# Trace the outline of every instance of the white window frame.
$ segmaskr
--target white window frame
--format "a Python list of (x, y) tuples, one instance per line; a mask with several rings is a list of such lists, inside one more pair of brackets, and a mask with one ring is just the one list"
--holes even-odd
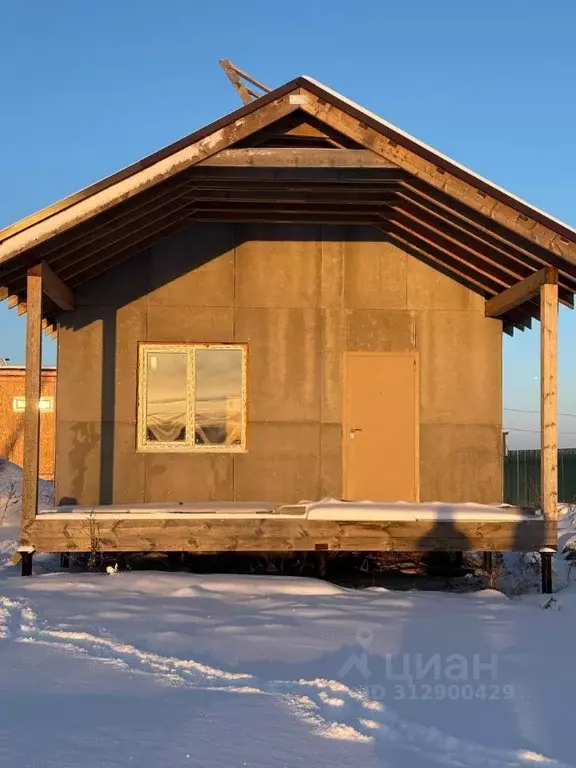
[[(247, 411), (247, 344), (196, 343), (161, 343), (139, 342), (137, 422), (137, 452), (157, 453), (246, 453)], [(242, 354), (241, 428), (241, 438), (239, 445), (195, 444), (195, 356), (196, 350), (239, 350)], [(186, 441), (163, 442), (147, 440), (147, 357), (152, 354), (159, 354), (169, 352), (187, 354), (187, 379), (186, 394), (187, 404), (186, 427)]]

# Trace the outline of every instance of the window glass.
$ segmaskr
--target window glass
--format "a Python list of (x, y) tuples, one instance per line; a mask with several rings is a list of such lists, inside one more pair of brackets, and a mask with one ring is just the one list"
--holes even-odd
[(195, 352), (195, 443), (199, 445), (240, 445), (242, 441), (242, 401), (243, 355), (240, 349), (220, 349), (198, 348)]
[(187, 406), (187, 352), (178, 352), (150, 351), (147, 356), (146, 399), (146, 440), (153, 442), (177, 442), (186, 440)]
[(139, 379), (137, 448), (142, 451), (159, 452), (241, 452), (246, 450), (246, 345), (169, 343), (165, 344), (141, 343), (139, 351)]

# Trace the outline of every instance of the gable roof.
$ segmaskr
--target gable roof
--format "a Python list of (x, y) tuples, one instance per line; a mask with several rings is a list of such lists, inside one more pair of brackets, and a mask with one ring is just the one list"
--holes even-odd
[[(73, 288), (138, 252), (177, 227), (207, 218), (203, 203), (198, 174), (207, 172), (208, 159), (233, 147), (244, 146), (259, 132), (271, 130), (298, 112), (378, 155), (387, 165), (380, 174), (370, 176), (375, 194), (394, 187), (401, 202), (388, 200), (385, 209), (361, 216), (361, 206), (373, 201), (360, 194), (360, 173), (339, 180), (360, 204), (351, 211), (350, 222), (373, 223), (385, 229), (395, 241), (448, 270), (488, 298), (544, 266), (556, 266), (560, 272), (560, 295), (565, 304), (572, 305), (576, 284), (576, 230), (495, 185), (308, 76), (301, 76), (138, 162), (0, 231), (0, 283), (3, 297), (14, 296), (13, 303), (23, 304), (26, 269), (43, 259)], [(325, 196), (308, 184), (306, 206), (279, 209), (284, 217), (307, 221), (311, 215), (330, 217)], [(522, 311), (505, 319), (519, 327), (529, 326), (530, 318), (539, 316), (536, 302)], [(218, 211), (218, 220), (237, 220), (238, 206), (222, 206)], [(306, 218), (314, 193), (324, 205)], [(253, 194), (254, 204), (265, 210), (263, 198)], [(110, 259), (110, 243), (123, 243)], [(54, 315), (54, 308), (47, 302), (45, 316)], [(151, 212), (163, 212), (149, 223)], [(217, 178), (207, 185), (213, 190)]]

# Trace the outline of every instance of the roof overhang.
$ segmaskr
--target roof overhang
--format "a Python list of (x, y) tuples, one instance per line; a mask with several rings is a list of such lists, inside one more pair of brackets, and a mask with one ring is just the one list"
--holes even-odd
[[(27, 270), (43, 261), (71, 291), (180, 228), (196, 221), (290, 221), (328, 223), (367, 224), (379, 227), (393, 241), (452, 275), (490, 299), (546, 266), (558, 269), (561, 300), (571, 307), (576, 286), (576, 231), (477, 175), (309, 77), (300, 77), (116, 174), (0, 231), (0, 283), (2, 295), (25, 312), (25, 286)], [(308, 121), (308, 137), (326, 132), (327, 148), (269, 149), (249, 144), (289, 124), (291, 136), (298, 133), (297, 121)], [(523, 328), (538, 314), (538, 302), (532, 299), (502, 316), (506, 324)], [(57, 307), (49, 300), (45, 302), (44, 316), (50, 323), (57, 314)]]

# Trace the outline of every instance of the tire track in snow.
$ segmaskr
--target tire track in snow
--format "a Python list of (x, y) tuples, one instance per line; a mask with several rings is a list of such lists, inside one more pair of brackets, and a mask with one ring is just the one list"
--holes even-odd
[(340, 682), (326, 679), (279, 681), (262, 681), (250, 674), (230, 672), (189, 659), (180, 659), (142, 650), (112, 637), (51, 627), (45, 622), (40, 623), (28, 603), (0, 596), (0, 640), (39, 644), (78, 654), (95, 661), (115, 663), (130, 671), (147, 673), (166, 683), (181, 684), (196, 689), (272, 696), (281, 699), (292, 713), (325, 738), (378, 742), (419, 755), (440, 764), (465, 768), (524, 768), (538, 766), (554, 768), (574, 768), (538, 753), (521, 750), (502, 750), (463, 740), (434, 728), (401, 719), (391, 708)]

